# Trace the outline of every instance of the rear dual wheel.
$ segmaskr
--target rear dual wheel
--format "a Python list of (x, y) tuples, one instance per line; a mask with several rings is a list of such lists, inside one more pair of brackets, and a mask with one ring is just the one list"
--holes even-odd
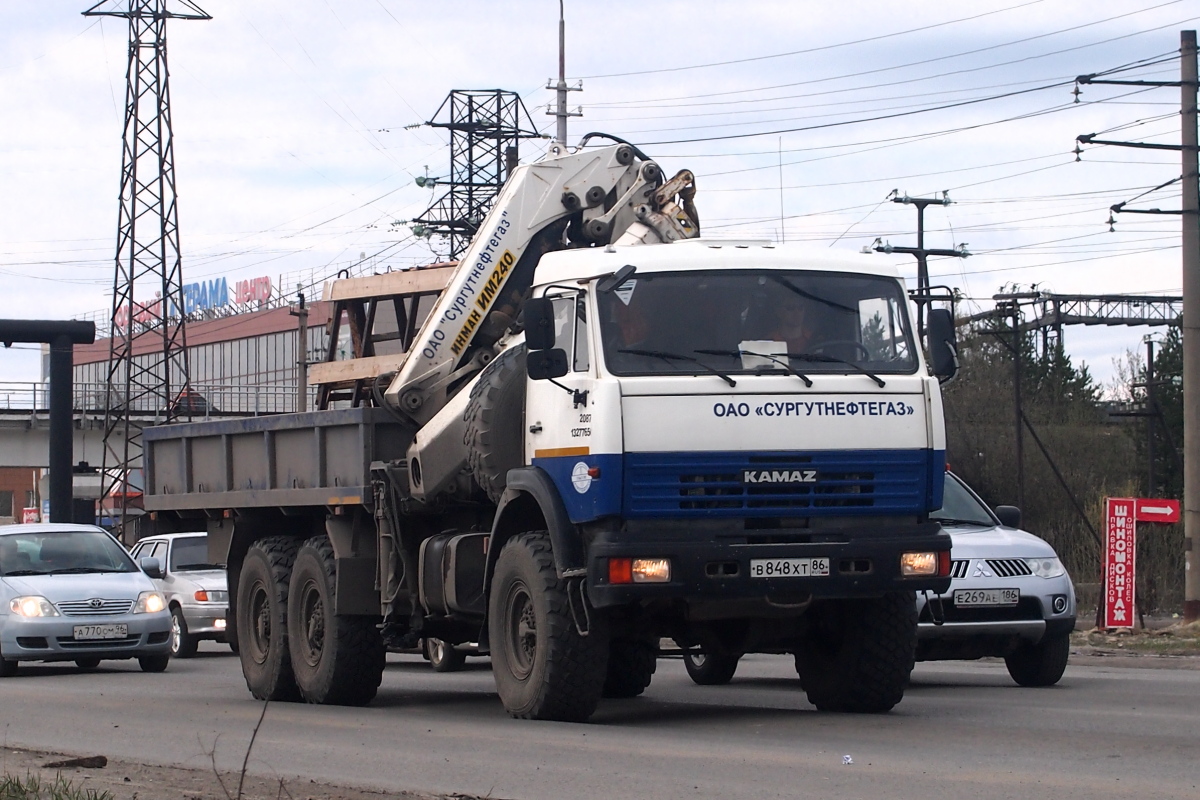
[(287, 613), (290, 579), (298, 548), (298, 541), (288, 537), (269, 537), (253, 543), (246, 553), (239, 578), (236, 623), (239, 656), (247, 685), (254, 697), (261, 700), (288, 701), (299, 699), (287, 641)]
[(382, 680), (386, 651), (375, 618), (355, 615), (336, 615), (333, 601), (336, 584), (336, 561), (332, 546), (325, 536), (308, 539), (298, 550), (290, 579), (287, 619), (290, 660), (296, 684), (303, 699), (310, 703), (358, 706), (367, 704), (373, 699)]

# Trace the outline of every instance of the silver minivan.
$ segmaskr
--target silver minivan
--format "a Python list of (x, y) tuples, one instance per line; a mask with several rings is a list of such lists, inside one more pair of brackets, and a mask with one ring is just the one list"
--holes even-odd
[(110, 534), (96, 526), (77, 524), (31, 524), (0, 527), (0, 677), (12, 677), (21, 661), (74, 662), (82, 669), (94, 669), (102, 660), (137, 658), (143, 672), (162, 672), (169, 663), (171, 618), (163, 595), (149, 577), (160, 574), (160, 564), (150, 558), (139, 566)]
[(208, 563), (207, 533), (201, 532), (153, 535), (139, 541), (132, 549), (134, 560), (153, 556), (163, 567), (161, 576), (155, 579), (156, 586), (165, 596), (168, 608), (172, 615), (171, 652), (173, 656), (185, 658), (195, 654), (201, 640), (225, 641), (228, 600), (227, 582), (224, 565)]

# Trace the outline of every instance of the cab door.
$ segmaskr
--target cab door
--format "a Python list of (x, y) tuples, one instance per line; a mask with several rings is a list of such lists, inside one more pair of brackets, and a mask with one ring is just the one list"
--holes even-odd
[(555, 337), (554, 348), (563, 350), (567, 356), (568, 373), (560, 378), (551, 380), (530, 380), (527, 384), (526, 419), (526, 457), (528, 462), (545, 470), (557, 486), (572, 521), (581, 522), (600, 516), (602, 496), (598, 484), (600, 459), (595, 447), (595, 380), (586, 293), (565, 291), (549, 295), (553, 304)]

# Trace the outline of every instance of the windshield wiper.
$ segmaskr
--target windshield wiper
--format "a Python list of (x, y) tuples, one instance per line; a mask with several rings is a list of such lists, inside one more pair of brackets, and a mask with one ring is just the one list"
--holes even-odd
[(771, 279), (801, 297), (821, 303), (839, 311), (854, 314), (858, 314), (857, 310), (837, 302), (806, 291), (792, 284), (786, 280), (778, 276), (771, 276)]
[(49, 574), (43, 571), (28, 569), (22, 569), (18, 570), (14, 570), (5, 572), (2, 574), (6, 577), (27, 576), (42, 575)]
[(983, 527), (994, 527), (995, 523), (989, 521), (987, 522), (976, 520), (931, 516), (930, 520), (949, 525), (969, 525)]
[(109, 568), (87, 567), (81, 566), (79, 567), (74, 567), (50, 570), (48, 574), (54, 575), (57, 574), (88, 574), (109, 572), (116, 571)]
[(700, 354), (715, 355), (731, 357), (740, 357), (748, 355), (762, 357), (782, 366), (786, 371), (802, 380), (807, 387), (811, 388), (813, 384), (812, 380), (805, 375), (797, 371), (786, 361), (779, 358), (773, 355), (743, 350), (730, 350), (698, 349), (693, 351)]
[(721, 378), (732, 387), (736, 387), (736, 381), (728, 375), (694, 357), (664, 351), (636, 349), (619, 349), (615, 352), (620, 353), (659, 358), (666, 360), (680, 360), (694, 363), (711, 373)]
[(221, 570), (226, 569), (224, 565), (204, 563), (195, 563), (191, 564), (185, 564), (174, 567), (174, 571), (190, 571), (213, 570)]
[(788, 353), (788, 359), (797, 359), (811, 362), (836, 363), (848, 366), (860, 373), (865, 375), (870, 378), (882, 389), (886, 384), (884, 380), (874, 373), (853, 362), (846, 360), (830, 356), (807, 353), (801, 354), (796, 354)]

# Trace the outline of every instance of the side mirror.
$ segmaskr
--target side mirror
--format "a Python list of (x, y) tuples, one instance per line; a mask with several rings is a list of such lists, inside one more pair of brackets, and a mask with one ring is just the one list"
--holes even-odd
[(555, 346), (555, 323), (553, 305), (551, 298), (533, 298), (525, 301), (523, 312), (526, 344), (529, 351), (549, 350)]
[(564, 376), (568, 373), (569, 369), (566, 353), (563, 349), (548, 349), (529, 352), (526, 359), (527, 374), (531, 380), (550, 380)]
[(1022, 515), (1021, 511), (1018, 507), (1010, 505), (999, 505), (994, 508), (994, 513), (1004, 527), (1017, 529), (1021, 527), (1022, 519)]
[(956, 375), (959, 366), (957, 353), (955, 329), (952, 313), (945, 309), (934, 309), (929, 311), (927, 326), (927, 334), (933, 374), (943, 382), (949, 381)]
[(147, 557), (139, 559), (139, 566), (146, 575), (153, 579), (163, 579), (163, 571), (159, 559), (152, 557)]

